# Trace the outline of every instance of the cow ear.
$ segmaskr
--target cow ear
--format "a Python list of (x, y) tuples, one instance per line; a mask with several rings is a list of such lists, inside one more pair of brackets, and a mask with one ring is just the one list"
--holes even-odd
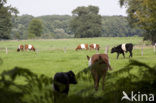
[(71, 70), (67, 73), (73, 73)]
[(70, 70), (70, 71), (66, 73), (70, 76), (75, 75), (73, 71)]
[(90, 60), (90, 58), (87, 54), (87, 59)]

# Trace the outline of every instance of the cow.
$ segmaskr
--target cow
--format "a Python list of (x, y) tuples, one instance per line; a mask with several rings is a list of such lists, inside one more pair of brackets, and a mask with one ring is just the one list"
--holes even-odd
[(89, 45), (90, 49), (90, 50), (94, 49), (99, 51), (100, 46), (98, 45), (100, 44), (91, 44)]
[(19, 45), (17, 49), (17, 52), (25, 50), (24, 49), (24, 45)]
[(55, 74), (54, 77), (54, 82), (53, 86), (54, 90), (54, 99), (55, 103), (57, 99), (58, 102), (58, 99), (61, 99), (63, 95), (64, 96), (66, 97), (68, 95), (69, 89), (69, 85), (72, 84), (77, 84), (76, 77), (75, 79), (75, 74), (71, 71), (67, 72), (60, 72)]
[(25, 51), (30, 50), (34, 51), (35, 53), (35, 49), (33, 45), (29, 44), (25, 44)]
[(82, 50), (83, 49), (88, 50), (88, 44), (79, 44), (75, 50), (77, 51), (78, 50)]
[(94, 81), (94, 87), (97, 92), (99, 86), (99, 82), (102, 76), (103, 80), (102, 83), (102, 88), (104, 91), (104, 81), (106, 74), (108, 70), (108, 69), (112, 70), (111, 65), (110, 67), (109, 59), (107, 54), (95, 54), (91, 57), (87, 56), (88, 62), (88, 67), (89, 65), (91, 69), (91, 73)]
[(132, 57), (133, 53), (132, 55), (133, 45), (132, 43), (127, 43), (125, 44), (121, 44), (117, 46), (112, 48), (111, 51), (111, 53), (117, 52), (117, 60), (119, 56), (119, 54), (123, 53), (122, 54), (125, 59), (125, 55), (124, 52), (129, 52), (130, 53), (129, 58)]

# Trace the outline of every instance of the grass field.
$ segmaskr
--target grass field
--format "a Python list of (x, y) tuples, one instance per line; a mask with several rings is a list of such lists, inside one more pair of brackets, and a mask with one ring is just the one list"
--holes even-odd
[[(116, 53), (112, 54), (110, 54), (110, 50), (112, 47), (122, 43), (133, 43), (135, 46), (133, 52), (133, 59), (149, 64), (150, 66), (154, 66), (156, 63), (156, 56), (153, 51), (153, 47), (145, 47), (143, 56), (141, 56), (141, 47), (137, 46), (142, 44), (142, 38), (140, 37), (120, 37), (122, 38), (116, 37), (109, 37), (105, 38), (103, 37), (101, 38), (96, 38), (76, 39), (64, 39), (44, 40), (27, 40), (15, 41), (17, 40), (9, 41), (0, 41), (0, 57), (3, 61), (3, 63), (0, 67), (0, 73), (5, 70), (8, 70), (13, 68), (16, 66), (20, 67), (27, 68), (33, 72), (39, 74), (39, 75), (44, 74), (50, 77), (53, 77), (56, 72), (65, 72), (71, 70), (77, 73), (88, 66), (88, 62), (86, 56), (87, 55), (91, 56), (92, 55), (97, 52), (95, 50), (89, 51), (91, 50), (85, 51), (86, 50), (79, 51), (75, 51), (76, 46), (81, 43), (89, 43), (87, 44), (95, 43), (100, 44), (100, 49), (99, 53), (104, 53), (106, 45), (107, 46), (109, 46), (109, 53), (108, 53), (113, 71), (109, 71), (109, 72), (113, 72), (122, 68), (129, 63), (129, 53), (126, 53), (126, 57), (124, 60), (122, 55), (120, 55), (118, 61), (116, 58)], [(16, 50), (19, 44), (30, 44), (34, 45), (37, 50), (37, 52), (36, 53), (31, 51), (27, 52), (16, 52)], [(72, 86), (70, 93), (72, 94), (81, 89), (85, 86), (93, 86), (93, 83), (80, 81), (79, 82), (76, 86)], [(5, 53), (5, 47), (9, 48), (8, 49), (8, 54)], [(19, 79), (18, 82), (23, 83), (23, 79)], [(100, 89), (99, 94), (101, 90), (102, 89)]]

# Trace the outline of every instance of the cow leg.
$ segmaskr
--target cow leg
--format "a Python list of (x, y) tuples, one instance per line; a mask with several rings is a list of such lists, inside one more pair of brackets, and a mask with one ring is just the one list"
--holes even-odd
[(97, 92), (99, 85), (99, 78), (97, 74), (96, 76), (95, 80), (96, 78), (96, 84), (95, 82), (96, 86), (95, 84), (95, 89)]
[(104, 82), (106, 74), (107, 71), (104, 71), (103, 77), (102, 80), (103, 78), (102, 85), (102, 90), (104, 90)]
[(108, 65), (107, 63), (108, 69), (112, 70), (112, 69), (109, 62)]
[(132, 50), (131, 52), (131, 57), (133, 57)]
[(129, 51), (130, 54), (129, 58), (132, 57), (132, 51)]
[(117, 60), (119, 56), (119, 53), (117, 53)]
[(96, 88), (96, 78), (95, 71), (92, 70), (92, 75), (94, 82), (94, 88)]
[(125, 55), (123, 51), (122, 54), (125, 59)]
[(98, 76), (96, 72), (97, 71), (92, 71), (92, 74), (94, 82), (94, 87), (96, 91), (98, 90), (98, 86), (99, 82)]

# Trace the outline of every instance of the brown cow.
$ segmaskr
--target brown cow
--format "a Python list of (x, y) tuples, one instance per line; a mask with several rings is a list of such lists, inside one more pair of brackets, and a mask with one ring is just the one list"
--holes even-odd
[(30, 50), (36, 51), (35, 50), (35, 49), (33, 45), (29, 44), (25, 44), (25, 51)]
[(19, 45), (17, 49), (17, 52), (25, 50), (24, 49), (24, 45)]
[(107, 54), (95, 54), (90, 58), (88, 55), (87, 57), (89, 65), (91, 68), (91, 73), (94, 80), (94, 86), (95, 90), (98, 90), (100, 78), (102, 77), (103, 78), (102, 87), (103, 91), (104, 89), (104, 81), (106, 74), (108, 70), (108, 69), (112, 70), (111, 65), (110, 67), (109, 59)]
[(78, 50), (82, 50), (83, 49), (88, 50), (88, 44), (79, 44), (75, 50), (77, 51)]
[(99, 51), (100, 46), (98, 45), (100, 44), (91, 44), (89, 45), (90, 49), (90, 50), (94, 49)]

